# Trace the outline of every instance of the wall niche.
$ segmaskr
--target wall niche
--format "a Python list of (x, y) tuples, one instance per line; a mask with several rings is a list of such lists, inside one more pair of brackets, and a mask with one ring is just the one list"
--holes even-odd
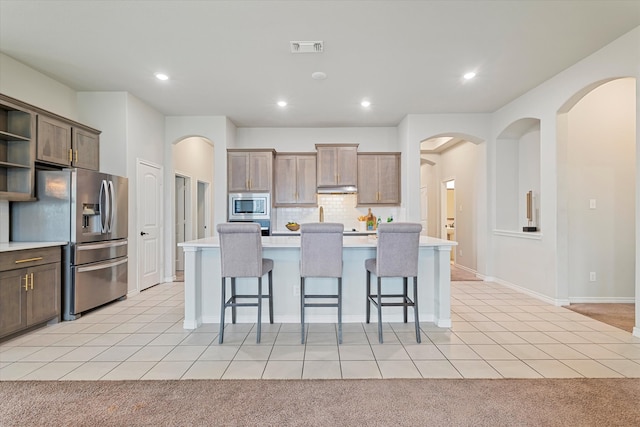
[[(540, 233), (542, 222), (539, 214), (540, 212), (540, 120), (533, 118), (524, 118), (511, 123), (498, 137), (496, 143), (496, 188), (495, 229), (503, 231), (522, 232), (524, 227), (535, 226)], [(527, 194), (530, 190), (532, 194), (532, 208), (533, 222), (529, 222), (527, 214)]]

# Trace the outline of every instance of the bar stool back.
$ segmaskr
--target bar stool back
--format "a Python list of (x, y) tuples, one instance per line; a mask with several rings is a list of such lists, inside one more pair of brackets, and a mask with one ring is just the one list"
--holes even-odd
[[(338, 307), (338, 342), (342, 343), (342, 272), (343, 266), (342, 257), (344, 225), (337, 223), (309, 223), (302, 224), (300, 229), (301, 239), (300, 273), (301, 277), (300, 286), (301, 328), (301, 344), (305, 342), (305, 307)], [(337, 294), (305, 294), (305, 279), (309, 277), (322, 277), (337, 278)], [(306, 302), (306, 298), (313, 299), (319, 298), (326, 299), (336, 299), (334, 303), (323, 302), (319, 303)]]
[[(272, 274), (274, 260), (262, 258), (261, 229), (258, 223), (222, 223), (217, 226), (220, 241), (221, 261), (221, 309), (219, 343), (223, 343), (225, 316), (226, 307), (232, 307), (232, 323), (236, 324), (236, 307), (243, 306), (256, 306), (258, 310), (257, 329), (257, 337), (256, 342), (260, 343), (261, 332), (262, 298), (268, 297), (270, 323), (273, 323)], [(237, 295), (236, 290), (236, 278), (258, 278), (258, 294), (247, 294)], [(268, 273), (268, 295), (262, 295), (262, 277)], [(226, 278), (231, 278), (231, 297), (226, 300)], [(256, 302), (237, 302), (241, 299), (256, 299)]]
[[(370, 309), (372, 304), (378, 308), (378, 328), (379, 342), (383, 344), (382, 323), (382, 306), (403, 306), (404, 322), (407, 323), (407, 307), (414, 307), (416, 342), (421, 343), (419, 325), (417, 285), (419, 240), (422, 226), (416, 223), (386, 223), (380, 225), (378, 229), (377, 255), (375, 259), (365, 259), (365, 267), (367, 272), (366, 281), (367, 302), (366, 311), (366, 323), (370, 323)], [(381, 287), (381, 277), (403, 277), (403, 294), (382, 294)], [(372, 273), (377, 276), (377, 292), (372, 295), (370, 282)], [(413, 300), (408, 297), (408, 277), (413, 277)], [(383, 302), (382, 298), (386, 299), (393, 298), (395, 302)]]

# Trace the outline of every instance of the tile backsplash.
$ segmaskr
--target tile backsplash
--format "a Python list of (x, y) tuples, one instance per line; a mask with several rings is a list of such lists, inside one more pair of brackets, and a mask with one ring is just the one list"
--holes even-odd
[[(368, 207), (364, 206), (356, 207), (357, 201), (357, 194), (318, 194), (318, 207), (309, 208), (305, 207), (277, 208), (273, 208), (272, 229), (275, 231), (287, 231), (285, 225), (289, 222), (307, 223), (314, 222), (319, 222), (319, 214), (320, 206), (322, 206), (324, 211), (324, 222), (331, 222), (344, 223), (345, 230), (358, 229), (359, 225), (358, 217), (368, 214)], [(403, 220), (403, 210), (399, 207), (371, 207), (373, 216), (381, 217), (381, 221), (386, 222), (387, 218), (392, 216), (395, 221)]]

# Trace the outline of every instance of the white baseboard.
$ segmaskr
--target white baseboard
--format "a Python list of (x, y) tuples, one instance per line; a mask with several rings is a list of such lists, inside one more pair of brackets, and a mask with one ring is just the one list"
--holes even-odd
[(509, 282), (504, 280), (492, 277), (489, 277), (484, 280), (499, 284), (508, 288), (513, 289), (535, 298), (553, 305), (558, 306), (562, 306), (567, 305), (571, 302), (567, 299), (560, 299), (552, 298), (537, 292)]
[(454, 263), (454, 266), (459, 269), (469, 273), (475, 275), (475, 277), (484, 280), (483, 276), (477, 272), (477, 271), (465, 266), (464, 266)]
[(638, 327), (634, 327), (632, 332), (633, 336), (638, 337), (640, 338), (640, 328)]

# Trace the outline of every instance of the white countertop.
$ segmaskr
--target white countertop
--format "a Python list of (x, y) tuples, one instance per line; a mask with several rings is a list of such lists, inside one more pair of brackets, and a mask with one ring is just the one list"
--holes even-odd
[[(262, 236), (262, 243), (263, 248), (300, 248), (300, 236), (290, 235), (288, 236)], [(355, 236), (345, 235), (343, 239), (343, 247), (348, 248), (369, 248), (377, 246), (377, 235), (363, 236)], [(209, 237), (201, 239), (180, 243), (177, 245), (186, 248), (216, 248), (220, 246), (218, 237)], [(425, 236), (421, 236), (419, 245), (422, 247), (456, 246), (458, 242)]]
[(5, 242), (0, 244), (0, 252), (5, 252), (22, 250), (35, 249), (49, 247), (58, 246), (62, 246), (67, 245), (68, 242)]
[[(343, 232), (344, 236), (363, 236), (374, 235), (378, 232), (374, 231), (358, 231), (346, 230)], [(272, 231), (270, 236), (299, 236), (301, 232), (295, 231), (285, 230), (287, 231)]]

